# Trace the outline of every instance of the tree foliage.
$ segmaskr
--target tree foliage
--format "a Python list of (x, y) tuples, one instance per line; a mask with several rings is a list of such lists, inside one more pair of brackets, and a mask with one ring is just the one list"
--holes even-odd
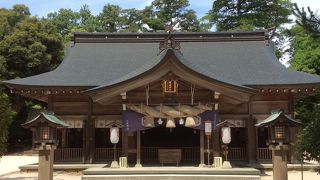
[(310, 8), (311, 7), (307, 7), (307, 13), (302, 7), (301, 11), (297, 5), (298, 4), (294, 4), (294, 9), (293, 13), (297, 18), (296, 23), (301, 27), (307, 31), (311, 36), (314, 36), (319, 37), (320, 35), (320, 16), (314, 13)]
[(291, 47), (292, 53), (292, 57), (290, 62), (291, 64), (291, 68), (295, 69), (296, 70), (320, 75), (320, 37), (316, 38), (311, 34), (306, 31), (303, 27), (299, 26), (296, 26), (291, 29), (292, 44)]
[(266, 0), (262, 1), (250, 0), (215, 0), (212, 7), (207, 16), (207, 18), (211, 24), (216, 26), (217, 31), (242, 30), (265, 29), (276, 28), (285, 23), (290, 22), (289, 16), (291, 13), (292, 5), (290, 0)]
[(308, 97), (301, 100), (297, 102), (296, 107), (297, 118), (302, 119), (302, 127), (298, 137), (298, 141), (297, 142), (296, 147), (298, 151), (299, 152), (304, 155), (307, 160), (315, 160), (319, 162), (320, 162), (320, 133), (319, 129), (320, 125), (320, 94), (316, 94), (318, 95)]
[[(63, 40), (60, 34), (57, 32), (55, 27), (50, 22), (36, 18), (31, 16), (28, 7), (21, 5), (16, 5), (11, 9), (0, 9), (0, 81), (4, 80), (17, 78), (21, 78), (49, 71), (56, 67), (61, 62), (64, 50)], [(21, 123), (16, 120), (12, 121), (13, 118), (13, 112), (10, 106), (10, 99), (0, 85), (0, 125), (1, 129), (0, 134), (0, 154), (2, 155), (5, 149), (8, 135), (12, 143), (15, 143), (18, 139), (14, 139), (15, 135), (21, 132)], [(26, 134), (20, 134), (21, 140)], [(15, 123), (18, 129), (12, 128)], [(21, 115), (20, 120), (26, 120)], [(9, 128), (9, 135), (8, 132), (8, 126)]]
[(144, 17), (143, 22), (147, 24), (148, 26), (154, 30), (163, 30), (164, 28), (164, 24), (170, 22), (175, 21), (180, 23), (181, 29), (181, 30), (186, 31), (199, 31), (200, 29), (200, 23), (196, 15), (195, 11), (191, 9), (186, 8), (190, 5), (188, 0), (154, 0), (151, 5), (152, 6), (147, 6), (143, 11)]
[(208, 30), (201, 28), (206, 26), (200, 26), (200, 20), (198, 19), (194, 10), (188, 8), (189, 4), (189, 0), (154, 0), (150, 5), (141, 10), (135, 9), (124, 9), (117, 5), (110, 4), (106, 4), (97, 16), (92, 15), (88, 5), (83, 5), (79, 12), (72, 11), (71, 9), (63, 9), (63, 8), (56, 12), (49, 13), (45, 19), (47, 21), (51, 23), (63, 37), (66, 43), (70, 40), (72, 33), (77, 31), (84, 32), (135, 32), (154, 31), (163, 30), (166, 23), (174, 21), (178, 22), (182, 31), (191, 31)]
[[(320, 37), (316, 34), (320, 32), (318, 28), (320, 23), (313, 20), (317, 17), (308, 7), (309, 16), (303, 9), (300, 11), (296, 4), (294, 13), (297, 17), (296, 24), (289, 32), (291, 36), (292, 40), (291, 47), (292, 45), (292, 52), (291, 67), (297, 70), (320, 75)], [(297, 118), (301, 119), (303, 124), (301, 130), (299, 134), (297, 143), (296, 147), (299, 152), (304, 155), (306, 159), (311, 160), (315, 160), (320, 162), (320, 133), (319, 129), (320, 125), (320, 94), (318, 94), (313, 96), (307, 97), (300, 100), (296, 103), (295, 107), (297, 115)]]
[(14, 28), (11, 33), (4, 37), (0, 44), (0, 59), (5, 62), (6, 71), (3, 71), (3, 79), (11, 79), (19, 77), (25, 77), (45, 72), (51, 70), (55, 67), (61, 62), (64, 48), (62, 39), (61, 35), (55, 32), (54, 28), (49, 24), (45, 22), (42, 22), (35, 18), (31, 17), (23, 20), (18, 24)]
[(14, 111), (10, 108), (10, 101), (8, 96), (1, 90), (0, 93), (0, 125), (1, 129), (0, 134), (0, 158), (6, 151), (8, 134), (8, 128), (11, 122), (14, 115)]

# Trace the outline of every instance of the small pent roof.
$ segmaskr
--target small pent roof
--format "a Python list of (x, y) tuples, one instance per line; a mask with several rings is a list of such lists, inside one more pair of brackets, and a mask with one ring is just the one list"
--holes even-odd
[(70, 126), (55, 116), (54, 113), (46, 110), (40, 110), (38, 111), (34, 111), (30, 113), (27, 120), (22, 126), (27, 128), (31, 127), (40, 122), (46, 122), (52, 125), (52, 126), (64, 128)]
[(284, 114), (283, 110), (279, 109), (272, 111), (270, 116), (261, 122), (254, 125), (257, 127), (261, 127), (266, 126), (273, 125), (279, 122), (285, 124), (287, 124), (291, 126), (298, 126), (302, 123), (301, 122), (292, 118), (285, 114)]

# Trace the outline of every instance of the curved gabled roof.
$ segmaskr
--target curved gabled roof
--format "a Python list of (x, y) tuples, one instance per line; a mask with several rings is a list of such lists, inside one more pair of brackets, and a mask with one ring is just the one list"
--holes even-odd
[[(176, 54), (180, 62), (190, 69), (207, 77), (224, 83), (241, 87), (247, 86), (268, 85), (290, 85), (311, 84), (320, 83), (320, 76), (290, 70), (281, 65), (275, 56), (273, 51), (264, 40), (241, 40), (233, 41), (232, 37), (225, 41), (207, 40), (201, 36), (201, 40), (198, 41), (189, 36), (193, 34), (188, 32), (188, 38), (192, 40), (181, 41), (181, 50), (182, 54)], [(79, 42), (74, 45), (67, 54), (63, 62), (58, 68), (53, 71), (46, 73), (21, 79), (10, 80), (4, 82), (10, 86), (18, 85), (29, 86), (47, 86), (51, 87), (64, 86), (71, 87), (73, 86), (90, 88), (102, 86), (109, 86), (124, 81), (128, 80), (145, 72), (158, 64), (162, 59), (163, 53), (159, 54), (159, 41), (132, 42), (118, 37), (107, 43), (99, 42)], [(227, 35), (224, 32), (224, 39)]]

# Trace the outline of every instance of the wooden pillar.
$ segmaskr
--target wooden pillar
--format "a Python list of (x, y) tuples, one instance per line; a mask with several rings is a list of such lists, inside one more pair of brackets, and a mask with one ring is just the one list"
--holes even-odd
[(61, 131), (61, 147), (64, 148), (65, 148), (67, 143), (66, 142), (67, 139), (66, 134), (66, 130), (68, 129), (63, 128)]
[(219, 157), (221, 156), (220, 151), (220, 132), (219, 128), (215, 127), (215, 130), (214, 128), (212, 136), (213, 142), (212, 141), (213, 145), (213, 156), (215, 157)]
[(286, 145), (282, 146), (273, 146), (269, 148), (272, 150), (272, 154), (273, 172), (273, 180), (288, 180), (287, 162), (287, 158), (288, 146)]
[[(125, 128), (122, 128), (122, 148), (121, 152), (122, 156), (128, 157), (128, 132), (123, 129)], [(119, 94), (121, 95), (122, 103), (122, 110), (125, 111), (127, 110), (127, 96), (126, 92)]]
[(136, 163), (135, 167), (142, 167), (141, 162), (141, 133), (138, 129), (137, 134), (137, 148), (136, 146), (137, 150), (136, 159)]
[(257, 153), (256, 137), (256, 133), (255, 120), (252, 115), (252, 101), (250, 98), (250, 101), (248, 103), (248, 112), (249, 116), (246, 123), (247, 135), (247, 158), (249, 163), (255, 163), (257, 162), (257, 158), (256, 151)]
[(127, 157), (128, 157), (128, 133), (126, 130), (125, 132), (123, 128), (122, 131), (122, 149), (121, 153), (122, 151), (122, 156)]
[(84, 154), (83, 152), (84, 158), (84, 163), (93, 163), (94, 159), (95, 143), (95, 131), (94, 120), (92, 117), (92, 113), (93, 103), (91, 98), (89, 98), (88, 102), (87, 119), (85, 120), (84, 127), (84, 146), (83, 144), (84, 150)]
[(204, 139), (204, 130), (200, 130), (200, 162), (199, 167), (203, 167), (205, 166), (204, 153), (204, 142), (205, 144)]
[[(293, 145), (292, 145), (288, 148), (290, 148), (289, 155), (289, 162), (292, 163), (299, 163), (299, 155), (295, 150)], [(294, 94), (292, 93), (289, 94), (288, 109), (289, 113), (291, 116), (291, 118), (295, 118), (294, 115)], [(299, 127), (290, 127), (290, 140), (294, 145), (297, 140), (297, 136), (299, 129)]]
[(47, 110), (50, 111), (54, 111), (53, 106), (53, 96), (54, 95), (50, 94), (48, 96), (47, 106)]
[(256, 130), (254, 125), (255, 125), (254, 119), (251, 115), (247, 120), (247, 126), (246, 124), (247, 132), (247, 158), (249, 163), (256, 163), (257, 161), (256, 153), (257, 149), (256, 142)]
[[(221, 156), (220, 151), (220, 128), (216, 127), (213, 127), (212, 139), (213, 149), (213, 156), (215, 157), (219, 157)], [(218, 100), (220, 96), (220, 93), (216, 92), (214, 92), (215, 109), (215, 111), (218, 111), (219, 107)], [(219, 123), (218, 120), (217, 118), (217, 123)], [(215, 124), (212, 125), (215, 126)]]
[(38, 179), (45, 180), (53, 180), (53, 166), (54, 152), (55, 146), (53, 145), (45, 145), (39, 147), (39, 155), (38, 174)]

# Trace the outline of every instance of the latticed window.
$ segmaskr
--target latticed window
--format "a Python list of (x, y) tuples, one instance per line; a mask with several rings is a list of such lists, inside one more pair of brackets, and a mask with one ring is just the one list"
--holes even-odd
[(285, 135), (285, 127), (283, 126), (275, 126), (275, 139), (284, 139)]
[(40, 129), (39, 134), (40, 132), (39, 136), (40, 134), (39, 138), (42, 140), (47, 140), (51, 137), (49, 137), (50, 133), (50, 127), (40, 127)]

